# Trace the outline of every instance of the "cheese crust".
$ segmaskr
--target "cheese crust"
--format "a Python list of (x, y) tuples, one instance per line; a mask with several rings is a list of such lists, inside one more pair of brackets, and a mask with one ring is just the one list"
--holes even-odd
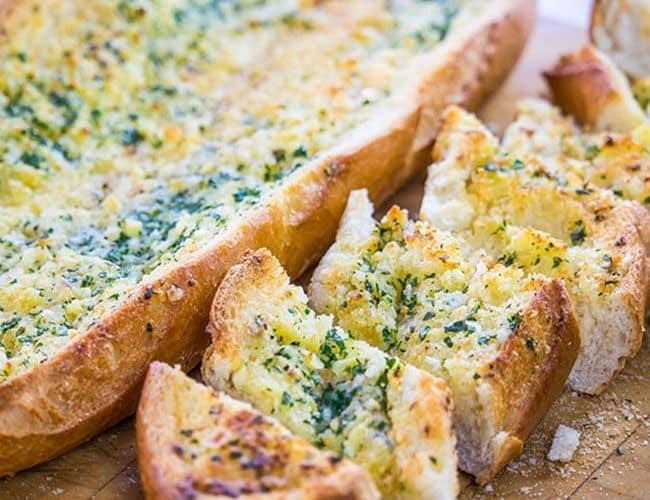
[[(440, 111), (450, 100), (475, 106), (501, 79), (514, 62), (528, 34), (534, 9), (533, 1), (502, 0), (486, 14), (478, 5), (460, 13), (446, 40), (435, 49), (418, 55), (403, 73), (408, 77), (393, 102), (374, 113), (363, 124), (337, 138), (331, 145), (286, 178), (257, 203), (252, 203), (241, 217), (237, 212), (215, 237), (199, 239), (174, 261), (165, 262), (134, 285), (127, 281), (119, 292), (117, 301), (80, 330), (71, 342), (47, 355), (47, 360), (7, 379), (0, 386), (0, 474), (11, 473), (57, 455), (83, 441), (134, 411), (148, 363), (154, 359), (178, 363), (186, 370), (196, 365), (207, 342), (203, 329), (212, 296), (227, 269), (248, 249), (267, 245), (295, 277), (321, 254), (332, 238), (350, 188), (367, 186), (375, 199), (383, 199), (403, 183), (426, 161), (427, 149), (435, 133), (435, 121)], [(20, 26), (45, 18), (43, 13), (35, 15), (28, 1), (3, 3), (3, 23), (6, 40), (21, 40)], [(139, 148), (155, 147), (157, 142), (142, 144), (157, 135), (157, 129), (130, 127), (119, 132), (120, 149), (135, 150), (137, 161)], [(141, 220), (126, 217), (115, 228), (116, 241), (139, 240), (144, 224)], [(64, 121), (56, 125), (66, 128), (67, 101), (58, 94), (46, 95), (47, 107), (59, 110)], [(233, 190), (227, 194), (246, 203), (256, 196), (255, 186), (230, 184)], [(178, 139), (178, 129), (174, 127), (160, 131), (172, 140)], [(284, 157), (292, 162), (303, 154), (298, 146)], [(119, 61), (120, 47), (101, 48)], [(28, 156), (22, 158), (26, 169), (42, 160)], [(72, 322), (83, 309), (83, 302), (69, 312)], [(123, 11), (126, 18), (141, 16), (140, 9)], [(32, 256), (36, 263), (45, 261), (41, 250)], [(18, 51), (13, 60), (17, 65), (25, 57)], [(117, 208), (110, 197), (105, 209)], [(11, 191), (11, 195), (20, 197), (21, 189)], [(155, 89), (166, 98), (166, 88)], [(184, 21), (182, 12), (171, 16)], [(123, 152), (108, 154), (108, 161)], [(60, 147), (54, 152), (66, 159)], [(106, 166), (101, 161), (96, 164), (100, 170)]]

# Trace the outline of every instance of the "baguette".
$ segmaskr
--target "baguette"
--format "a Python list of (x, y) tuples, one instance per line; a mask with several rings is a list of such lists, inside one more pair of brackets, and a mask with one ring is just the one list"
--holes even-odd
[(307, 298), (302, 289), (289, 283), (289, 278), (278, 262), (265, 248), (249, 254), (228, 272), (215, 296), (208, 329), (214, 341), (205, 353), (202, 369), (203, 379), (211, 386), (254, 404), (259, 411), (276, 418), (299, 436), (338, 453), (367, 469), (386, 498), (454, 498), (458, 491), (456, 450), (451, 420), (452, 403), (448, 389), (441, 380), (388, 356), (364, 342), (353, 340), (346, 331), (333, 325), (331, 316), (318, 316), (307, 306)]
[[(500, 261), (528, 272), (538, 272), (564, 281), (571, 297), (580, 326), (581, 350), (569, 379), (569, 385), (575, 390), (592, 394), (600, 393), (640, 347), (643, 335), (646, 281), (645, 265), (646, 251), (640, 228), (647, 225), (647, 212), (635, 202), (619, 200), (611, 191), (600, 189), (550, 157), (512, 154), (508, 149), (501, 149), (497, 140), (475, 117), (455, 106), (444, 113), (442, 130), (435, 145), (420, 216), (435, 225), (458, 231), (487, 250)], [(528, 141), (535, 145), (538, 139), (531, 132)]]
[[(295, 10), (295, 3), (272, 1), (270, 9), (250, 1), (233, 14), (223, 3), (178, 2), (178, 8), (61, 0), (45, 5), (35, 0), (2, 2), (4, 140), (11, 146), (16, 165), (0, 166), (2, 270), (1, 292), (0, 475), (12, 473), (58, 455), (134, 412), (147, 365), (154, 359), (178, 364), (186, 371), (196, 365), (208, 341), (203, 332), (212, 297), (226, 270), (248, 249), (268, 246), (294, 277), (316, 259), (331, 241), (350, 189), (365, 185), (378, 201), (393, 192), (425, 163), (438, 114), (449, 101), (474, 106), (502, 79), (518, 57), (532, 24), (534, 0), (470, 2), (454, 17), (448, 11), (434, 30), (397, 37), (397, 52), (382, 51), (400, 72), (384, 101), (382, 92), (360, 92), (354, 74), (386, 84), (385, 65), (360, 74), (352, 57), (334, 69), (319, 63), (319, 58), (340, 46), (377, 40), (381, 48), (390, 40), (383, 2), (317, 2), (313, 8)], [(424, 14), (402, 24), (407, 27), (425, 23), (435, 4), (406, 1), (391, 4), (415, 9)], [(33, 341), (34, 317), (45, 323), (40, 330), (49, 342)], [(357, 90), (364, 99), (348, 103), (341, 88)], [(304, 121), (287, 103), (311, 109)], [(269, 109), (283, 113), (281, 126), (268, 117)], [(40, 77), (47, 85), (26, 84), (29, 75)], [(301, 79), (302, 68), (315, 70), (312, 78)], [(321, 131), (329, 126), (342, 127), (334, 136)], [(216, 151), (210, 145), (215, 136), (221, 141)], [(246, 109), (268, 115), (242, 115)], [(429, 51), (436, 37), (445, 39)]]
[(332, 453), (320, 450), (292, 434), (275, 420), (264, 416), (250, 406), (206, 387), (166, 364), (154, 362), (149, 367), (137, 413), (136, 431), (139, 469), (146, 498), (157, 499), (246, 497), (277, 499), (329, 499), (333, 498), (378, 499), (379, 495), (367, 471)]
[(553, 401), (561, 392), (578, 352), (579, 342), (576, 322), (567, 293), (560, 281), (536, 276), (525, 276), (521, 270), (499, 264), (492, 265), (481, 250), (474, 251), (469, 242), (422, 222), (409, 222), (405, 211), (393, 206), (379, 223), (372, 218), (373, 207), (364, 191), (355, 191), (351, 195), (334, 245), (330, 248), (314, 273), (310, 287), (310, 300), (316, 310), (334, 315), (338, 324), (354, 332), (356, 336), (424, 370), (443, 378), (452, 391), (455, 408), (454, 422), (457, 433), (460, 468), (473, 475), (479, 483), (485, 483), (521, 451), (524, 441)]
[(561, 57), (552, 69), (544, 73), (555, 100), (565, 113), (570, 114), (583, 124), (601, 131), (630, 132), (638, 125), (647, 123), (650, 110), (650, 5), (643, 0), (596, 0), (593, 6), (590, 30), (591, 42), (576, 52)]

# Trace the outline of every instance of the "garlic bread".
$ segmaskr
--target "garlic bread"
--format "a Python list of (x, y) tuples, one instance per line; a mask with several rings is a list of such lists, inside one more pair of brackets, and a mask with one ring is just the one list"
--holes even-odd
[(340, 498), (378, 500), (379, 494), (366, 471), (333, 453), (320, 450), (291, 433), (274, 419), (264, 416), (249, 405), (212, 390), (187, 376), (181, 370), (155, 361), (149, 367), (137, 413), (136, 430), (139, 468), (145, 496), (152, 499), (214, 498), (325, 499)]
[(308, 307), (306, 295), (301, 288), (290, 284), (288, 275), (266, 248), (249, 254), (228, 272), (215, 297), (209, 327), (213, 342), (206, 353), (202, 367), (203, 379), (210, 385), (251, 403), (261, 412), (276, 418), (297, 435), (350, 459), (370, 472), (382, 494), (389, 498), (454, 498), (458, 491), (455, 446), (451, 417), (452, 405), (450, 394), (444, 382), (352, 337), (347, 331), (334, 325), (331, 316), (317, 315)]
[(552, 69), (544, 73), (552, 91), (554, 99), (564, 112), (572, 115), (583, 124), (601, 131), (616, 132), (630, 132), (636, 126), (650, 121), (650, 4), (644, 0), (594, 0), (590, 30), (591, 42), (575, 52), (561, 57)]
[[(635, 202), (619, 200), (613, 192), (596, 187), (549, 156), (511, 154), (473, 115), (452, 106), (444, 113), (441, 133), (435, 145), (420, 216), (434, 225), (456, 231), (491, 254), (497, 261), (526, 273), (538, 273), (563, 280), (572, 300), (580, 326), (581, 350), (568, 382), (573, 389), (592, 394), (599, 393), (640, 347), (644, 329), (646, 276), (645, 269), (646, 250), (640, 229), (647, 217), (645, 210)], [(533, 145), (536, 138), (528, 138)]]
[(534, 0), (461, 1), (440, 2), (360, 0), (347, 1), (251, 0), (218, 1), (174, 0), (52, 0), (11, 0), (0, 6), (0, 104), (2, 149), (0, 171), (0, 476), (52, 458), (134, 412), (147, 365), (154, 359), (178, 363), (186, 370), (196, 365), (208, 341), (203, 330), (213, 296), (226, 270), (249, 248), (270, 247), (293, 276), (306, 268), (330, 243), (350, 189), (364, 185), (380, 200), (394, 191), (425, 163), (439, 113), (449, 101), (475, 105), (503, 78), (521, 50), (533, 20)]
[(406, 211), (393, 206), (380, 222), (372, 218), (373, 207), (364, 191), (356, 191), (351, 194), (336, 240), (316, 269), (310, 285), (310, 300), (317, 311), (332, 314), (339, 325), (388, 353), (444, 379), (452, 391), (455, 408), (454, 422), (457, 433), (460, 468), (474, 475), (479, 482), (485, 483), (520, 452), (526, 438), (563, 387), (578, 352), (579, 342), (576, 322), (568, 296), (561, 281), (527, 274), (515, 267), (490, 262), (482, 250), (474, 250), (468, 241), (426, 223), (409, 221)]

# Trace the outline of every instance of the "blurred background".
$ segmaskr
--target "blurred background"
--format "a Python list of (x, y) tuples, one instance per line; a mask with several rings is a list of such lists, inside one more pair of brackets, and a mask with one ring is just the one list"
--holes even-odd
[(541, 16), (545, 18), (582, 27), (587, 27), (591, 4), (591, 0), (539, 0), (539, 11)]

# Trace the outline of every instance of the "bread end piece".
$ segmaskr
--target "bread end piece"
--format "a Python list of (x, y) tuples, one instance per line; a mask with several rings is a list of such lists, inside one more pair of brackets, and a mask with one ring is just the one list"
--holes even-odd
[[(339, 498), (360, 499), (378, 499), (379, 495), (368, 474), (360, 467), (331, 453), (319, 450), (292, 434), (275, 421), (263, 416), (249, 405), (233, 399), (222, 393), (217, 393), (188, 377), (181, 371), (163, 363), (155, 362), (150, 365), (136, 419), (136, 431), (139, 467), (146, 498), (169, 499), (197, 496), (218, 497), (254, 495), (258, 498), (290, 498), (323, 499)], [(224, 453), (233, 447), (232, 454)]]
[(608, 131), (627, 132), (644, 123), (647, 118), (635, 98), (627, 78), (606, 55), (588, 43), (576, 52), (562, 56), (550, 70), (544, 72), (544, 76), (552, 92), (554, 100), (564, 112), (573, 116), (582, 124), (599, 130)]

